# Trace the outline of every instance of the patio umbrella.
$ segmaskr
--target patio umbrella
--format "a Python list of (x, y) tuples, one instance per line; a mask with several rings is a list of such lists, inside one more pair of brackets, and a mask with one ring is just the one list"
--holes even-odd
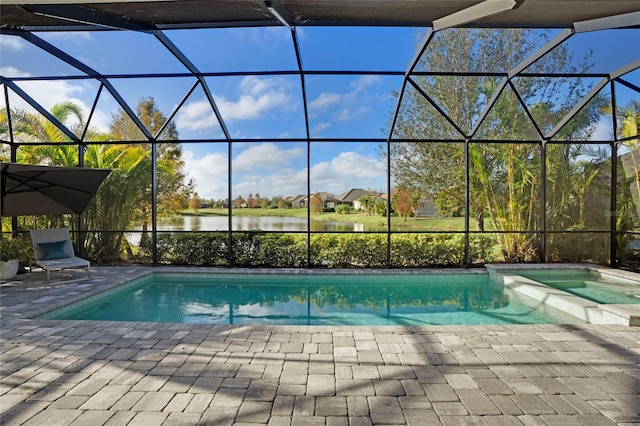
[(40, 215), (47, 214), (82, 214), (89, 202), (111, 170), (68, 167), (41, 166), (11, 163), (0, 163), (0, 216)]

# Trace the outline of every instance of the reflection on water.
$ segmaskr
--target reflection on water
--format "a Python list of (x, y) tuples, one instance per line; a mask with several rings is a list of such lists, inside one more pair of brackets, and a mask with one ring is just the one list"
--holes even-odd
[[(232, 230), (239, 231), (254, 231), (258, 230), (267, 231), (307, 231), (307, 219), (295, 217), (232, 217)], [(176, 216), (158, 222), (158, 231), (227, 231), (229, 223), (227, 216)], [(311, 220), (310, 231), (341, 231), (356, 232), (385, 230), (386, 226), (374, 225), (367, 225), (360, 223), (315, 221)]]
[(212, 324), (331, 325), (515, 324), (519, 323), (542, 324), (558, 323), (563, 324), (580, 323), (578, 319), (527, 298), (521, 298), (513, 291), (491, 281), (486, 274), (462, 274), (380, 275), (320, 275), (276, 274), (243, 274), (214, 275), (200, 274), (154, 274), (139, 281), (137, 285), (130, 286), (104, 296), (55, 313), (48, 318), (117, 321), (141, 321)]

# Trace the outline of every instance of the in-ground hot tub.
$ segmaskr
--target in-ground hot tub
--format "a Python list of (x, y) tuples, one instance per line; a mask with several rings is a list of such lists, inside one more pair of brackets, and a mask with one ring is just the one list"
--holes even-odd
[(524, 264), (522, 265), (487, 265), (487, 270), (492, 280), (540, 302), (554, 307), (591, 323), (600, 324), (621, 324), (635, 326), (640, 325), (640, 274), (587, 264)]

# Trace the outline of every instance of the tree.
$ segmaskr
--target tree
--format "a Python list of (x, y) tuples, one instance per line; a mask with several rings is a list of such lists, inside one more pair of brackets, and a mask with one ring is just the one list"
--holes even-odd
[[(84, 229), (88, 231), (79, 243), (84, 246), (87, 256), (102, 261), (111, 261), (119, 259), (124, 241), (122, 230), (130, 228), (138, 187), (148, 181), (144, 165), (149, 159), (148, 152), (139, 145), (121, 145), (91, 144), (84, 147), (84, 166), (90, 168), (105, 168), (113, 170), (105, 180), (81, 217)], [(71, 141), (68, 136), (42, 116), (19, 110), (11, 111), (14, 135), (18, 140), (29, 141), (18, 152), (18, 162), (72, 167), (79, 165), (79, 146), (65, 143)], [(80, 107), (72, 102), (63, 102), (52, 106), (51, 114), (77, 134), (84, 130), (84, 118)], [(78, 222), (64, 223), (64, 216), (41, 216), (36, 219), (40, 227), (68, 226), (74, 230)], [(90, 141), (104, 141), (109, 137), (93, 129), (87, 129), (85, 136)], [(41, 145), (37, 142), (54, 142), (54, 144)]]
[(233, 204), (236, 208), (241, 208), (246, 205), (244, 204), (246, 203), (244, 198), (240, 195), (234, 199)]
[(639, 145), (640, 139), (638, 138), (640, 126), (640, 101), (633, 100), (627, 105), (621, 108), (617, 111), (618, 121), (618, 137), (626, 140), (625, 145), (630, 151), (630, 156), (632, 160), (634, 174), (633, 178), (635, 186), (635, 198), (638, 212), (640, 212), (640, 168), (638, 164), (640, 156), (640, 147)]
[(411, 208), (414, 213), (414, 216), (417, 216), (417, 210), (420, 205), (420, 201), (421, 197), (419, 193), (411, 193), (410, 198)]
[(88, 232), (84, 243), (87, 254), (101, 262), (116, 261), (120, 259), (123, 249), (130, 251), (130, 247), (122, 231), (129, 228), (134, 218), (139, 194), (139, 187), (148, 182), (148, 175), (149, 151), (140, 145), (121, 145), (93, 144), (88, 146), (85, 155), (85, 166), (93, 168), (108, 168), (113, 170), (102, 184), (83, 215), (84, 227), (89, 231), (93, 230), (102, 232)]
[[(168, 141), (177, 140), (179, 136), (175, 123), (172, 122), (167, 125), (159, 135), (155, 135), (162, 127), (166, 122), (166, 117), (158, 108), (153, 97), (144, 97), (139, 100), (136, 109), (136, 116), (157, 141)], [(110, 135), (115, 140), (135, 142), (136, 141), (146, 142), (147, 139), (135, 123), (124, 110), (120, 109), (117, 113), (113, 115), (110, 125)], [(162, 149), (169, 151), (179, 144), (168, 144)]]
[(634, 138), (628, 143), (635, 143), (634, 147), (638, 149), (638, 138), (640, 126), (640, 101), (636, 100), (632, 100), (625, 106), (619, 108), (617, 112), (618, 120), (618, 130), (617, 130), (619, 138)]
[[(0, 134), (9, 140), (9, 111), (11, 118), (11, 126), (15, 140), (23, 143), (17, 153), (17, 162), (28, 164), (44, 164), (58, 166), (74, 167), (79, 165), (79, 150), (77, 146), (66, 144), (72, 140), (62, 131), (42, 115), (19, 109), (8, 110), (5, 108), (0, 111)], [(75, 103), (67, 101), (55, 104), (49, 112), (54, 117), (62, 124), (78, 133), (84, 128), (84, 119), (81, 108)], [(26, 218), (19, 218), (19, 225), (22, 221), (25, 227), (48, 227), (65, 226), (74, 227), (75, 223), (66, 224), (64, 215), (47, 215), (29, 218), (29, 224), (24, 223)], [(41, 142), (55, 142), (52, 144), (38, 144)], [(10, 160), (8, 151), (6, 160)]]
[(409, 193), (404, 186), (400, 186), (392, 200), (392, 206), (399, 216), (403, 217), (403, 220), (406, 221), (408, 215), (412, 210), (412, 206), (411, 197)]
[(338, 204), (335, 209), (335, 212), (338, 214), (348, 214), (352, 211), (352, 207), (350, 205), (346, 204)]
[(199, 196), (197, 192), (195, 192), (189, 202), (189, 209), (193, 210), (197, 212), (201, 207), (202, 205), (202, 201)]
[[(136, 109), (136, 115), (149, 132), (157, 139), (157, 173), (156, 177), (157, 189), (157, 212), (159, 216), (168, 216), (188, 207), (188, 203), (193, 191), (194, 183), (186, 180), (184, 172), (184, 163), (182, 145), (173, 141), (180, 138), (174, 123), (170, 122), (163, 128), (166, 122), (166, 117), (158, 108), (152, 96), (140, 100)], [(109, 133), (114, 140), (133, 141), (146, 141), (141, 131), (125, 111), (121, 109), (113, 115), (109, 127)], [(146, 231), (151, 218), (151, 156), (146, 164), (148, 172), (148, 181), (140, 187), (136, 204), (135, 219), (142, 223), (143, 231)], [(149, 143), (139, 144), (147, 150), (152, 149)], [(158, 136), (154, 135), (163, 129)]]
[(360, 197), (358, 201), (360, 202), (365, 213), (368, 216), (372, 215), (376, 200), (374, 196), (369, 195), (365, 195), (361, 197)]
[[(633, 100), (626, 105), (617, 108), (616, 114), (617, 130), (617, 139), (624, 139), (623, 146), (629, 151), (621, 157), (618, 170), (619, 176), (624, 176), (625, 185), (621, 185), (617, 201), (616, 216), (616, 228), (620, 231), (629, 231), (637, 227), (640, 220), (640, 141), (639, 137), (640, 121), (640, 101)], [(627, 247), (629, 236), (621, 233), (618, 237), (618, 247)], [(603, 113), (612, 114), (613, 107), (609, 105), (603, 108)]]
[(309, 207), (310, 205), (310, 211), (313, 213), (322, 213), (323, 211), (323, 202), (321, 197), (319, 193), (317, 192), (311, 196)]
[[(11, 115), (14, 138), (30, 144), (19, 150), (20, 162), (31, 164), (44, 164), (60, 166), (74, 167), (78, 165), (78, 147), (61, 143), (72, 141), (66, 134), (43, 116), (36, 113), (32, 113), (19, 109), (11, 110)], [(50, 110), (51, 115), (68, 128), (78, 134), (84, 127), (84, 118), (80, 106), (70, 101), (56, 103)], [(7, 134), (9, 129), (7, 110), (3, 109), (0, 115), (0, 133)], [(47, 145), (38, 145), (37, 142), (55, 142), (61, 144)]]
[[(618, 108), (615, 114), (618, 127), (616, 130), (618, 139), (624, 139), (623, 145), (629, 150), (629, 157), (631, 161), (631, 175), (633, 189), (632, 193), (634, 198), (638, 204), (638, 210), (640, 213), (640, 150), (638, 134), (640, 127), (640, 101), (633, 100), (628, 104)], [(613, 106), (609, 104), (601, 109), (604, 114), (612, 114)]]
[(283, 209), (286, 208), (285, 202), (283, 197), (279, 195), (274, 197), (273, 197), (271, 201), (271, 206), (279, 209)]
[(248, 198), (246, 200), (246, 204), (247, 208), (254, 209), (252, 208), (256, 208), (260, 205), (257, 202), (256, 198), (254, 198), (253, 194), (249, 193)]
[[(394, 130), (394, 138), (409, 139), (427, 139), (434, 142), (395, 142), (391, 144), (391, 173), (397, 183), (411, 191), (431, 196), (441, 209), (440, 214), (450, 215), (464, 207), (466, 199), (465, 146), (464, 137), (471, 132), (490, 99), (497, 94), (496, 101), (468, 144), (469, 172), (469, 214), (474, 216), (477, 230), (484, 231), (486, 216), (493, 230), (502, 231), (499, 236), (505, 258), (510, 261), (529, 260), (535, 255), (535, 231), (540, 224), (541, 157), (540, 136), (522, 106), (520, 99), (529, 107), (539, 129), (544, 133), (554, 127), (590, 89), (581, 79), (561, 78), (520, 78), (512, 85), (501, 86), (498, 77), (477, 74), (473, 76), (415, 75), (411, 79), (456, 123), (457, 129), (417, 90), (406, 90)], [(548, 39), (548, 33), (517, 29), (474, 30), (451, 29), (437, 33), (419, 62), (417, 70), (449, 70), (479, 72), (512, 69), (540, 45), (539, 38)], [(597, 106), (602, 101), (598, 99), (585, 107), (585, 114), (564, 127), (557, 137), (577, 141), (583, 140), (595, 127)], [(575, 65), (571, 53), (563, 46), (558, 46), (530, 68), (533, 73), (544, 67), (569, 69), (577, 73), (589, 69), (587, 59)], [(568, 167), (547, 170), (547, 180), (556, 178), (549, 173), (567, 173)], [(581, 147), (575, 145), (570, 157), (564, 158), (565, 162), (574, 160)], [(561, 161), (561, 154), (549, 149), (551, 156), (557, 155)], [(502, 141), (507, 143), (486, 143), (491, 140)], [(547, 164), (555, 160), (547, 154)]]
[(379, 200), (375, 202), (374, 206), (374, 210), (375, 214), (382, 216), (387, 216), (387, 202), (384, 200)]
[(271, 207), (271, 203), (268, 198), (262, 198), (260, 207), (263, 209), (267, 209)]

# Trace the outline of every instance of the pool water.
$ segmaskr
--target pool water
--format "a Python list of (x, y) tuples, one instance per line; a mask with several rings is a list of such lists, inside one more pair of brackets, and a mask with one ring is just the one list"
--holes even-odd
[(155, 273), (112, 292), (46, 315), (48, 319), (62, 319), (170, 322), (214, 324), (329, 325), (433, 325), (470, 324), (527, 324), (578, 323), (583, 322), (572, 316), (519, 295), (490, 280), (487, 274), (438, 274), (418, 275), (396, 274), (347, 275), (321, 274), (287, 275), (261, 274), (191, 274)]
[(602, 304), (640, 304), (640, 283), (625, 279), (586, 270), (546, 270), (532, 271), (528, 270), (526, 271), (518, 271), (518, 275), (540, 282), (544, 284), (593, 301)]

